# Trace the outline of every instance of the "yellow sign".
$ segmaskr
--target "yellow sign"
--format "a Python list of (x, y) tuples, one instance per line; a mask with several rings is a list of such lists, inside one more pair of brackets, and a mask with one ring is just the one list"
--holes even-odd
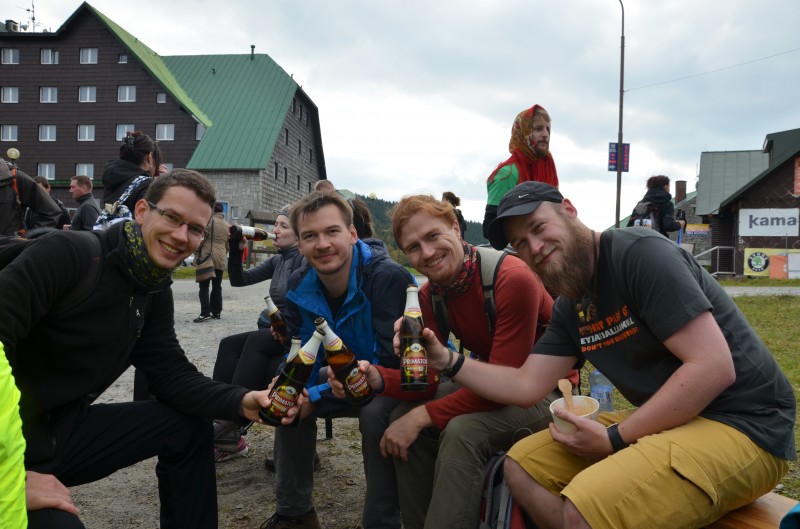
[(785, 255), (789, 253), (800, 253), (800, 250), (789, 249), (789, 250), (777, 248), (746, 248), (744, 251), (744, 275), (749, 276), (759, 276), (770, 277), (770, 265), (771, 257), (779, 255)]
[(687, 224), (686, 227), (686, 232), (685, 230), (686, 235), (708, 235), (710, 232), (710, 224)]

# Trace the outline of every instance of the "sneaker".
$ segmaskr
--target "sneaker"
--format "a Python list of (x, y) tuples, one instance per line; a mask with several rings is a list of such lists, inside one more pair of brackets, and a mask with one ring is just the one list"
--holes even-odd
[(217, 320), (221, 319), (221, 314), (212, 314), (211, 318), (213, 319), (217, 319)]
[[(274, 459), (269, 454), (265, 459), (264, 465), (266, 470), (269, 472), (274, 473), (276, 472), (276, 469)], [(321, 460), (318, 452), (315, 452), (314, 463), (314, 468), (313, 466), (314, 471), (318, 471), (321, 466)]]
[(194, 323), (198, 323), (207, 321), (211, 319), (211, 316), (209, 315), (202, 315), (201, 313), (201, 315), (194, 319), (193, 321)]
[(237, 425), (234, 421), (220, 420), (214, 420), (213, 426), (214, 432), (213, 442), (214, 448), (224, 452), (234, 452), (238, 450), (240, 436)]
[(214, 447), (214, 456), (215, 462), (219, 463), (222, 462), (239, 457), (245, 456), (248, 452), (249, 448), (244, 437), (240, 437), (237, 446), (236, 451), (224, 451)]
[(276, 513), (274, 514), (260, 526), (260, 529), (322, 529), (314, 508), (307, 514), (295, 517), (285, 516)]

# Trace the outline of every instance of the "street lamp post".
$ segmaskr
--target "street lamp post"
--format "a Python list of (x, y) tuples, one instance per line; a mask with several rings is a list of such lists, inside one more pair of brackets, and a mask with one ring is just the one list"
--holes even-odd
[(617, 160), (616, 201), (615, 228), (619, 228), (620, 219), (621, 183), (622, 163), (620, 157), (622, 153), (623, 143), (623, 106), (624, 84), (624, 49), (625, 45), (624, 28), (624, 7), (622, 0), (618, 0), (622, 8), (621, 43), (620, 76), (619, 109), (619, 124), (618, 129)]

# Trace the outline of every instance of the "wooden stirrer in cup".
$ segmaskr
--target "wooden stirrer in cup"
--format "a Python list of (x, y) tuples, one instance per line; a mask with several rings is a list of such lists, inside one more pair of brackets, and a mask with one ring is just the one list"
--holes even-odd
[(558, 388), (562, 392), (565, 402), (566, 408), (570, 413), (575, 413), (572, 395), (572, 386), (569, 380), (565, 379), (560, 379), (558, 382)]

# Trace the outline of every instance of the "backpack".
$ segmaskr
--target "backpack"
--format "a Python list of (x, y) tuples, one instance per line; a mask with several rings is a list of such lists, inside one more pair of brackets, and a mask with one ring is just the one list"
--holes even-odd
[[(76, 236), (87, 238), (91, 249), (84, 257), (88, 263), (88, 270), (67, 294), (55, 303), (50, 314), (59, 314), (77, 306), (93, 292), (101, 276), (103, 260), (102, 245), (98, 237), (88, 232), (75, 231)], [(0, 236), (0, 272), (8, 265), (30, 245), (38, 243), (47, 244), (48, 235), (52, 233), (58, 233), (57, 229), (39, 228), (31, 231), (30, 238)]]
[(661, 230), (660, 213), (660, 209), (658, 205), (652, 202), (643, 200), (638, 203), (633, 210), (628, 222), (627, 227), (638, 226), (648, 227), (660, 232)]
[[(494, 294), (494, 287), (501, 263), (507, 254), (507, 252), (481, 247), (476, 247), (478, 267), (480, 271), (480, 276), (484, 294), (484, 310), (486, 314), (488, 323), (488, 331), (490, 336), (494, 334), (496, 319), (496, 304)], [(439, 329), (446, 339), (450, 334), (446, 304), (443, 295), (431, 292), (431, 300), (433, 309)], [(463, 353), (463, 345), (461, 348)]]
[(127, 200), (136, 190), (141, 184), (149, 180), (151, 177), (144, 175), (140, 175), (131, 182), (116, 202), (112, 204), (105, 204), (105, 206), (97, 218), (92, 230), (102, 231), (116, 223), (128, 220), (133, 220), (133, 214), (125, 204)]
[[(503, 466), (506, 456), (506, 451), (499, 451), (492, 455), (486, 463), (484, 471), (479, 524), (477, 529), (525, 529), (532, 526), (523, 510), (518, 503), (514, 501), (504, 477)], [(515, 441), (518, 440), (517, 434), (523, 434), (522, 437), (530, 435), (531, 431), (527, 429), (521, 429), (515, 433)]]

